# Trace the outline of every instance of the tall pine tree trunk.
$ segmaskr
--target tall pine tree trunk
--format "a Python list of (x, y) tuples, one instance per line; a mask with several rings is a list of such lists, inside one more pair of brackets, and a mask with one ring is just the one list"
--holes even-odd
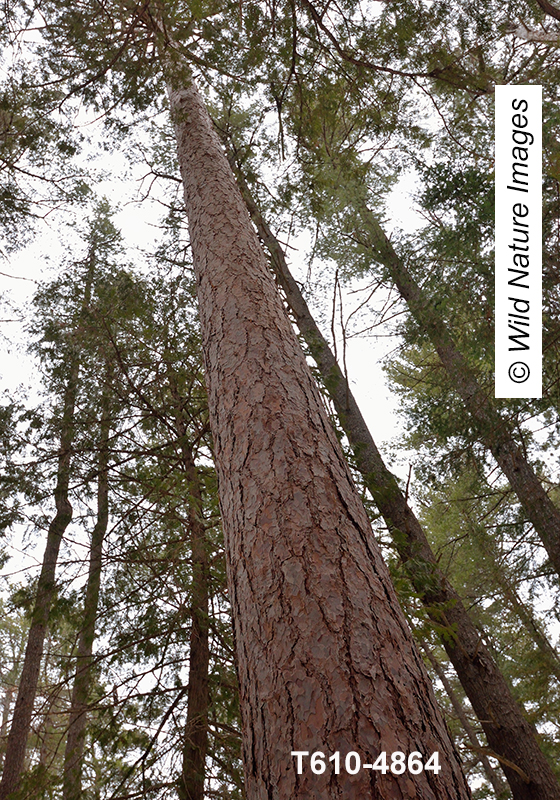
[(363, 206), (360, 211), (364, 227), (365, 241), (389, 272), (401, 296), (405, 300), (412, 315), (421, 328), (429, 337), (456, 391), (463, 400), (476, 425), (479, 439), (493, 455), (520, 501), (525, 513), (537, 532), (547, 552), (554, 570), (560, 575), (560, 511), (552, 502), (520, 447), (516, 442), (509, 424), (497, 411), (491, 399), (480, 386), (475, 374), (456, 347), (451, 335), (432, 300), (426, 297), (403, 261), (398, 255), (370, 210)]
[(394, 476), (387, 468), (377, 448), (348, 384), (328, 344), (322, 335), (288, 267), (281, 247), (263, 218), (243, 178), (239, 176), (241, 190), (260, 236), (270, 253), (274, 271), (298, 326), (314, 358), (331, 397), (343, 428), (355, 453), (357, 466), (387, 525), (412, 583), (441, 636), (442, 642), (485, 732), (488, 742), (501, 763), (516, 800), (560, 800), (560, 787), (538, 744), (535, 734), (515, 700), (502, 674), (481, 639), (459, 597), (442, 572), (421, 526), (400, 489)]
[(72, 692), (68, 731), (64, 759), (63, 790), (63, 800), (79, 800), (82, 796), (82, 771), (89, 692), (92, 678), (92, 656), (101, 582), (103, 542), (107, 531), (109, 512), (109, 486), (108, 475), (109, 455), (110, 399), (112, 372), (108, 368), (103, 394), (100, 427), (101, 432), (99, 446), (97, 496), (97, 518), (91, 535), (89, 568), (84, 602), (83, 625), (79, 633), (75, 674)]
[[(212, 430), (214, 441), (238, 659), (247, 800), (326, 800), (343, 796), (348, 800), (383, 800), (422, 797), (426, 800), (461, 800), (470, 794), (422, 663), (411, 636), (351, 476), (294, 333), (285, 314), (232, 173), (194, 83), (173, 81), (170, 93), (197, 281)], [(421, 752), (425, 761), (437, 750), (443, 768), (440, 773), (396, 774), (363, 769), (352, 776), (343, 766), (349, 751), (358, 751), (364, 763), (371, 763), (383, 751)], [(343, 767), (336, 775), (331, 761), (321, 775), (311, 771), (307, 757), (300, 775), (292, 751), (340, 753)]]

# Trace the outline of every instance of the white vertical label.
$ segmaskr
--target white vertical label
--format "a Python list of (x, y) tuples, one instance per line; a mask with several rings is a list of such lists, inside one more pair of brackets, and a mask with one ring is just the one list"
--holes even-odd
[(495, 86), (495, 397), (500, 398), (538, 398), (542, 396), (542, 123), (542, 87), (533, 85)]

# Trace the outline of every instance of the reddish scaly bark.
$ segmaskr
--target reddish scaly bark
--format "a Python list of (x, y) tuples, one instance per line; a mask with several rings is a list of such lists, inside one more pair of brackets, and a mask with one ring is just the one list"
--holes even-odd
[[(214, 439), (238, 659), (247, 796), (249, 800), (314, 800), (343, 797), (349, 800), (412, 798), (461, 800), (470, 794), (421, 661), (404, 618), (351, 476), (296, 338), (283, 309), (231, 171), (195, 84), (170, 89), (197, 281), (212, 430)], [(352, 776), (343, 767), (337, 776), (330, 766), (319, 776), (306, 767), (298, 776), (291, 751), (331, 753), (355, 751), (369, 764), (382, 750), (441, 754), (442, 772), (394, 775), (364, 769)]]

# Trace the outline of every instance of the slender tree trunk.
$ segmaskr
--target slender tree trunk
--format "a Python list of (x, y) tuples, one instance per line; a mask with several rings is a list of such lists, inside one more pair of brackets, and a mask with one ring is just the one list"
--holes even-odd
[(521, 599), (513, 587), (502, 580), (503, 576), (501, 576), (499, 585), (506, 599), (510, 604), (540, 652), (550, 673), (555, 676), (558, 681), (560, 681), (560, 657), (557, 650), (551, 644), (541, 624), (532, 611)]
[[(24, 767), (26, 749), (39, 677), (45, 637), (55, 588), (55, 572), (62, 538), (72, 518), (73, 511), (68, 496), (74, 428), (74, 414), (80, 365), (79, 359), (76, 355), (69, 363), (67, 384), (64, 392), (56, 486), (54, 492), (56, 513), (49, 526), (47, 540), (27, 642), (23, 666), (8, 741), (0, 789), (0, 800), (5, 800), (17, 788), (19, 777)], [(90, 304), (95, 264), (95, 250), (93, 245), (89, 253), (82, 308), (82, 318)]]
[(102, 556), (103, 544), (107, 529), (109, 513), (109, 485), (108, 480), (110, 413), (110, 397), (112, 378), (112, 371), (108, 369), (103, 393), (98, 465), (97, 504), (97, 518), (91, 536), (89, 569), (84, 602), (83, 625), (79, 634), (75, 674), (73, 686), (67, 738), (64, 759), (63, 788), (63, 800), (79, 800), (82, 796), (82, 771), (89, 692), (92, 678), (92, 656), (102, 572)]
[(413, 317), (429, 337), (458, 394), (463, 400), (467, 409), (476, 423), (480, 440), (493, 455), (519, 499), (524, 510), (539, 536), (549, 556), (553, 568), (560, 576), (560, 511), (552, 502), (518, 444), (508, 423), (497, 411), (491, 399), (480, 386), (475, 374), (456, 347), (451, 335), (432, 300), (426, 297), (395, 250), (371, 211), (364, 206), (361, 210), (366, 242), (389, 272), (400, 294), (407, 303)]
[(549, 671), (560, 681), (560, 656), (549, 640), (543, 627), (531, 609), (520, 597), (514, 587), (512, 579), (504, 565), (497, 556), (495, 543), (484, 529), (474, 524), (472, 520), (468, 519), (471, 536), (477, 543), (492, 572), (492, 579), (499, 587), (505, 599), (524, 626), (528, 634), (538, 648)]
[[(412, 639), (356, 489), (304, 357), (278, 297), (261, 248), (207, 112), (193, 82), (176, 80), (169, 93), (176, 133), (198, 289), (202, 334), (226, 548), (229, 584), (237, 648), (248, 800), (390, 799), (461, 800), (470, 794), (421, 660)], [(394, 774), (365, 769), (351, 775), (343, 766), (349, 751), (359, 752), (363, 763), (372, 763), (382, 751), (421, 752), (425, 761), (437, 750), (443, 768), (437, 776), (430, 772)], [(338, 775), (329, 761), (323, 774), (314, 774), (306, 756), (300, 775), (292, 751), (340, 753), (342, 765)]]
[(0, 770), (3, 766), (4, 760), (4, 751), (3, 744), (8, 732), (8, 724), (11, 706), (14, 694), (17, 688), (9, 683), (6, 687), (2, 704), (2, 719), (0, 729), (0, 740), (2, 748), (0, 751)]
[(55, 493), (56, 514), (49, 526), (47, 541), (27, 643), (16, 703), (8, 740), (0, 789), (0, 799), (5, 800), (17, 787), (20, 774), (24, 766), (25, 754), (38, 682), (49, 615), (55, 588), (55, 571), (62, 537), (72, 517), (72, 507), (68, 498), (74, 409), (79, 368), (77, 362), (70, 365), (70, 372), (65, 392), (56, 488)]
[(506, 784), (492, 766), (479, 741), (477, 735), (466, 714), (462, 704), (452, 687), (442, 666), (437, 659), (427, 642), (421, 641), (421, 646), (438, 678), (441, 682), (458, 719), (466, 734), (474, 753), (482, 765), (485, 775), (492, 786), (496, 795), (497, 800), (505, 800), (511, 796)]
[(560, 800), (560, 786), (539, 747), (535, 733), (515, 701), (507, 684), (467, 613), (459, 597), (442, 572), (422, 528), (401, 491), (394, 476), (386, 467), (345, 378), (341, 371), (331, 350), (316, 324), (295, 280), (290, 273), (281, 247), (260, 213), (244, 180), (240, 177), (240, 186), (260, 236), (270, 252), (275, 275), (284, 292), (297, 324), (314, 358), (334, 404), (342, 426), (355, 453), (356, 463), (388, 527), (412, 583), (441, 636), (442, 644), (455, 668), (461, 683), (481, 723), (490, 746), (503, 768), (516, 800)]
[(182, 770), (178, 785), (179, 800), (204, 800), (204, 789), (206, 773), (206, 757), (208, 741), (209, 679), (209, 572), (206, 529), (203, 517), (202, 491), (198, 472), (188, 434), (188, 429), (184, 413), (184, 401), (179, 394), (176, 377), (168, 366), (168, 378), (175, 411), (176, 426), (181, 453), (181, 458), (189, 489), (187, 504), (188, 527), (190, 534), (192, 573), (191, 596), (191, 622), (187, 717), (184, 735)]
[(2, 707), (2, 720), (0, 728), (0, 770), (4, 767), (5, 750), (4, 745), (7, 739), (12, 701), (17, 691), (19, 679), (19, 665), (24, 654), (25, 646), (25, 641), (22, 634), (21, 640), (17, 644), (17, 649), (13, 647), (13, 667), (4, 677), (4, 682), (6, 686)]
[(48, 691), (48, 677), (51, 666), (51, 659), (48, 655), (52, 653), (52, 636), (49, 632), (45, 650), (47, 654), (43, 662), (42, 673), (42, 682), (40, 676), (39, 683), (44, 685), (44, 692), (43, 701), (41, 704), (41, 716), (34, 732), (37, 743), (35, 749), (39, 750), (38, 764), (45, 768), (51, 763), (54, 750), (52, 746), (53, 744), (53, 737), (54, 721), (56, 717), (56, 710), (52, 708), (56, 703), (56, 697), (53, 697)]
[(38, 694), (40, 710), (35, 726), (31, 725), (31, 732), (35, 741), (34, 749), (28, 748), (26, 754), (25, 770), (29, 768), (31, 751), (38, 752), (38, 763), (44, 770), (52, 759), (53, 751), (52, 744), (53, 724), (56, 713), (54, 707), (57, 702), (56, 693), (49, 692), (49, 682), (48, 677), (53, 663), (53, 640), (52, 631), (47, 630), (42, 666), (38, 684)]
[(188, 478), (190, 489), (188, 516), (191, 535), (192, 579), (191, 625), (189, 667), (188, 700), (182, 768), (179, 790), (180, 800), (204, 800), (204, 788), (206, 772), (205, 766), (208, 736), (209, 682), (208, 669), (209, 665), (208, 570), (205, 527), (201, 517), (202, 498), (198, 474), (191, 452), (184, 458), (188, 469)]

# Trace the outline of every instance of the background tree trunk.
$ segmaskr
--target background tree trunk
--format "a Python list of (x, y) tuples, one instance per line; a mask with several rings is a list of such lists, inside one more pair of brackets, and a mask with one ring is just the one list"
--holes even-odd
[(178, 390), (176, 377), (168, 364), (168, 379), (174, 406), (175, 418), (182, 465), (188, 484), (187, 513), (191, 550), (192, 577), (191, 592), (191, 628), (189, 654), (189, 669), (187, 717), (184, 735), (182, 768), (178, 786), (179, 800), (204, 800), (204, 791), (206, 772), (206, 757), (208, 745), (209, 678), (209, 573), (206, 530), (203, 515), (203, 504), (202, 491), (184, 412), (184, 402)]
[(82, 796), (82, 770), (89, 694), (92, 676), (91, 671), (93, 646), (101, 583), (103, 542), (107, 531), (109, 512), (109, 483), (108, 474), (109, 452), (110, 410), (110, 398), (112, 378), (112, 369), (107, 369), (102, 404), (101, 433), (99, 445), (97, 503), (97, 518), (91, 537), (89, 569), (84, 604), (83, 626), (79, 634), (75, 675), (72, 693), (69, 723), (64, 760), (63, 791), (63, 800), (79, 800)]
[[(0, 740), (3, 744), (3, 739), (7, 736), (9, 719), (12, 701), (17, 688), (17, 687), (8, 684), (5, 689), (2, 704), (2, 717), (0, 727)], [(0, 755), (0, 770), (3, 766), (4, 758), (3, 746)]]
[(209, 666), (208, 565), (205, 528), (201, 516), (202, 499), (200, 485), (195, 464), (191, 454), (188, 472), (191, 494), (188, 513), (191, 536), (192, 574), (191, 630), (190, 641), (188, 699), (182, 769), (179, 790), (180, 800), (204, 800), (205, 768), (208, 738), (209, 680), (208, 670)]
[(476, 732), (470, 722), (460, 700), (454, 691), (448, 679), (442, 666), (437, 659), (427, 642), (421, 641), (421, 646), (438, 678), (442, 684), (458, 719), (466, 734), (475, 755), (481, 763), (486, 776), (494, 790), (497, 800), (506, 800), (511, 797), (506, 784), (490, 763), (478, 739)]
[[(56, 513), (49, 526), (47, 539), (27, 643), (16, 703), (9, 735), (0, 789), (0, 800), (5, 800), (17, 786), (19, 777), (24, 767), (26, 749), (39, 677), (45, 639), (50, 611), (55, 590), (55, 572), (62, 538), (72, 518), (73, 511), (68, 496), (72, 450), (75, 430), (74, 417), (80, 367), (79, 353), (72, 348), (72, 356), (68, 364), (68, 377), (64, 391), (56, 485), (54, 492)], [(89, 249), (80, 319), (81, 323), (90, 304), (96, 260), (95, 243)]]
[(560, 655), (555, 647), (551, 643), (544, 628), (530, 605), (523, 601), (516, 590), (514, 579), (503, 560), (498, 554), (495, 541), (483, 526), (476, 524), (467, 513), (465, 516), (469, 529), (470, 538), (475, 540), (492, 574), (492, 579), (499, 588), (505, 599), (517, 616), (539, 651), (544, 663), (550, 674), (560, 681)]
[(64, 400), (64, 406), (61, 430), (61, 442), (55, 492), (56, 515), (50, 523), (31, 624), (29, 631), (17, 698), (8, 739), (0, 790), (0, 800), (5, 800), (17, 787), (20, 774), (24, 767), (25, 755), (40, 671), (44, 642), (51, 605), (55, 590), (55, 572), (62, 537), (72, 517), (72, 507), (68, 498), (74, 410), (79, 367), (77, 361), (69, 366), (69, 375)]

